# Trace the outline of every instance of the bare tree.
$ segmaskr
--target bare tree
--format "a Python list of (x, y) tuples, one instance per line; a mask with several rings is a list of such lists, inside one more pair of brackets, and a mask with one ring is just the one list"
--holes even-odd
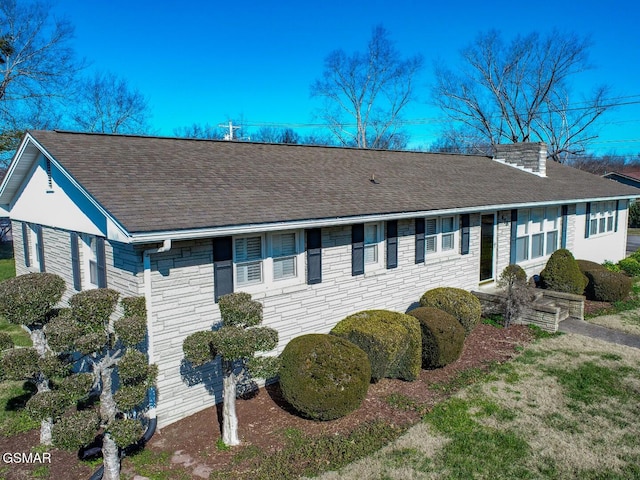
[(126, 80), (111, 73), (96, 73), (91, 77), (86, 79), (80, 83), (77, 95), (76, 106), (71, 116), (74, 124), (84, 131), (108, 133), (144, 134), (150, 131), (148, 120), (151, 115), (148, 101), (142, 93), (135, 88), (131, 88)]
[(272, 143), (296, 144), (300, 143), (300, 137), (297, 132), (290, 128), (282, 128), (280, 129), (267, 126), (266, 127), (262, 127), (255, 132), (251, 133), (251, 140), (259, 142)]
[(399, 130), (402, 110), (414, 99), (414, 78), (424, 64), (420, 55), (404, 59), (395, 47), (386, 30), (380, 25), (373, 29), (372, 36), (364, 53), (358, 52), (348, 55), (342, 50), (335, 50), (326, 57), (323, 76), (311, 85), (311, 96), (323, 99), (324, 103), (319, 114), (342, 145), (363, 148), (389, 148), (400, 134)]
[(589, 40), (573, 34), (554, 31), (545, 37), (535, 33), (516, 37), (507, 45), (496, 30), (478, 35), (474, 43), (462, 50), (460, 70), (456, 72), (443, 66), (436, 67), (436, 84), (434, 88), (434, 100), (451, 119), (479, 135), (492, 145), (507, 142), (545, 141), (548, 145), (550, 158), (559, 161), (584, 151), (586, 143), (595, 137), (592, 129), (597, 119), (611, 106), (605, 103), (606, 87), (600, 86), (588, 97), (577, 99), (570, 95), (569, 80), (577, 74), (589, 68), (588, 59)]
[(50, 5), (36, 1), (0, 0), (0, 131), (7, 142), (3, 142), (3, 148), (15, 148), (17, 136), (26, 128), (43, 128), (49, 121), (51, 112), (57, 110), (51, 107), (53, 102), (65, 97), (73, 77), (84, 65), (76, 60), (70, 42), (73, 36), (73, 27), (67, 20), (54, 18), (50, 15)]
[(203, 124), (193, 123), (192, 125), (184, 127), (175, 128), (173, 132), (174, 136), (182, 138), (208, 139), (215, 140), (222, 140), (224, 137), (224, 133), (218, 125), (213, 126), (207, 123)]

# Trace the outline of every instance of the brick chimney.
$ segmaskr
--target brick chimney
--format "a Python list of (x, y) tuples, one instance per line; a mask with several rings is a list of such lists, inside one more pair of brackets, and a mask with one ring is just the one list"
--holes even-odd
[(522, 142), (524, 143), (502, 144), (494, 145), (494, 160), (510, 165), (535, 174), (542, 177), (546, 177), (547, 148), (545, 142)]

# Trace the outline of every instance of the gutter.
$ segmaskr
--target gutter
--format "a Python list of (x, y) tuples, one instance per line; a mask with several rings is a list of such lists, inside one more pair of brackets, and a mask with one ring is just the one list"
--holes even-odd
[(640, 197), (626, 195), (611, 197), (599, 197), (583, 199), (563, 200), (544, 202), (526, 202), (503, 204), (484, 205), (472, 207), (459, 207), (453, 208), (379, 214), (361, 215), (346, 217), (337, 217), (318, 219), (310, 219), (280, 222), (260, 223), (218, 227), (149, 232), (150, 233), (129, 234), (129, 244), (138, 245), (166, 241), (168, 236), (173, 241), (190, 240), (207, 237), (214, 237), (268, 232), (286, 229), (300, 229), (338, 226), (380, 221), (408, 219), (433, 215), (453, 215), (465, 213), (479, 213), (500, 210), (507, 210), (525, 208), (530, 208), (534, 206), (556, 206), (564, 204), (577, 204), (587, 202), (609, 201), (616, 200), (629, 200)]

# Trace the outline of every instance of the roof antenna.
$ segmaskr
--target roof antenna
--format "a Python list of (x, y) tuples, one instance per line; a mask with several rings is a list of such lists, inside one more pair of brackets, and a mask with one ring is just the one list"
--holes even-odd
[(371, 175), (370, 182), (374, 184), (378, 184), (381, 182), (378, 182), (375, 178), (375, 173), (372, 173)]

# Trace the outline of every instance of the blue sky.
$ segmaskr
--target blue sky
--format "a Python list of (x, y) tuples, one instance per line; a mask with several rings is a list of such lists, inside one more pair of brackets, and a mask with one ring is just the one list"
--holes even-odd
[[(438, 121), (442, 113), (429, 104), (430, 86), (433, 81), (433, 62), (439, 58), (452, 65), (460, 49), (469, 44), (480, 31), (499, 29), (505, 37), (537, 31), (543, 34), (555, 28), (591, 36), (590, 59), (595, 68), (575, 78), (575, 91), (588, 93), (597, 84), (611, 85), (611, 97), (625, 97), (624, 102), (638, 102), (614, 110), (603, 119), (600, 137), (591, 148), (598, 154), (640, 152), (640, 5), (632, 0), (587, 1), (564, 0), (529, 2), (497, 1), (492, 2), (387, 0), (260, 1), (237, 1), (57, 0), (54, 14), (67, 16), (75, 26), (75, 50), (90, 61), (93, 69), (112, 72), (125, 78), (148, 98), (153, 112), (152, 125), (159, 135), (171, 135), (175, 128), (198, 123), (215, 125), (240, 116), (247, 124), (274, 123), (285, 126), (318, 122), (313, 114), (319, 103), (309, 97), (309, 86), (322, 72), (323, 60), (330, 51), (341, 48), (348, 52), (364, 49), (374, 26), (380, 23), (389, 31), (399, 50), (405, 55), (422, 54), (425, 60), (425, 68), (419, 79), (418, 102), (405, 112), (405, 119), (422, 121), (410, 130), (412, 144), (428, 145), (435, 140), (442, 126)], [(299, 129), (300, 134), (310, 133), (309, 129)]]

